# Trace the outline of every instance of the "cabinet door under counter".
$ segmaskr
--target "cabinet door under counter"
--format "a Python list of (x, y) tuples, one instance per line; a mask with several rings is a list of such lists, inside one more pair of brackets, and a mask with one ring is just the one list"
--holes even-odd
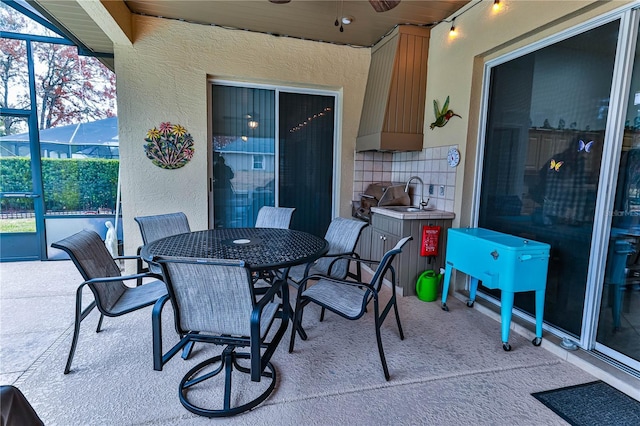
[[(374, 212), (371, 218), (371, 225), (363, 230), (356, 249), (361, 258), (376, 260), (380, 260), (386, 251), (390, 250), (403, 237), (410, 236), (414, 237), (404, 248), (401, 254), (396, 257), (392, 264), (396, 272), (398, 296), (407, 296), (416, 295), (416, 282), (418, 277), (423, 271), (432, 269), (439, 273), (439, 269), (444, 266), (447, 229), (451, 227), (452, 219), (401, 219)], [(421, 256), (422, 226), (440, 226), (440, 230), (438, 255), (434, 257)], [(386, 277), (390, 279), (390, 273)]]

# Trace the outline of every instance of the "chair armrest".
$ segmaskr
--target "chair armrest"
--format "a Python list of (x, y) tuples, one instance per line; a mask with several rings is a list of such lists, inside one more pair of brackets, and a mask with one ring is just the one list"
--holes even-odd
[(140, 258), (138, 255), (122, 255), (124, 256), (120, 256), (114, 257), (114, 260), (136, 260)]
[(333, 266), (336, 261), (343, 259), (353, 260), (360, 257), (354, 252), (344, 252), (342, 253), (337, 253), (325, 254), (315, 261), (307, 264), (305, 270), (303, 277), (306, 277), (309, 273), (310, 269), (321, 259), (326, 258), (335, 258), (330, 264), (328, 268), (329, 275)]
[[(335, 258), (330, 264), (328, 268), (328, 275), (331, 276), (334, 264), (340, 260), (355, 261), (361, 258), (359, 256), (357, 253), (353, 252), (346, 252), (348, 253), (343, 253), (325, 256), (326, 257), (335, 257)], [(349, 274), (348, 268), (347, 267), (347, 277)]]
[(336, 253), (326, 254), (320, 257), (328, 258), (326, 257), (349, 257), (357, 254), (353, 251), (351, 252)]
[(180, 341), (164, 354), (162, 347), (162, 311), (164, 306), (170, 299), (169, 293), (158, 299), (153, 306), (152, 313), (152, 349), (154, 370), (161, 371), (165, 363), (167, 362), (188, 343), (188, 339), (186, 337), (182, 337)]
[[(280, 280), (275, 280), (268, 288), (268, 290), (264, 294), (260, 294), (261, 297), (259, 301), (255, 304), (253, 312), (258, 312), (259, 314), (262, 310), (283, 288), (284, 281)], [(252, 314), (253, 319), (253, 313)]]
[(322, 275), (312, 275), (308, 277), (301, 281), (301, 284), (298, 290), (300, 292), (300, 288), (306, 287), (306, 281), (316, 280), (317, 281), (321, 280), (333, 282), (334, 283), (356, 287), (365, 287), (375, 293), (378, 293), (373, 286), (369, 283), (347, 280), (342, 280)]
[(145, 278), (148, 277), (157, 279), (162, 280), (162, 278), (160, 275), (152, 273), (141, 273), (143, 274), (138, 274), (126, 276), (106, 277), (94, 278), (86, 281), (82, 284), (91, 284), (103, 282), (125, 281), (129, 280)]
[(381, 260), (365, 259), (357, 258), (353, 258), (352, 261), (360, 263), (373, 264), (379, 264)]

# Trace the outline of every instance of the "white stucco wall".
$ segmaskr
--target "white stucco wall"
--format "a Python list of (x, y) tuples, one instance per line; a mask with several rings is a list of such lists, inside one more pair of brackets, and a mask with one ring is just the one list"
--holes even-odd
[[(125, 243), (125, 252), (132, 253), (141, 242), (137, 226), (133, 220), (134, 216), (183, 211), (188, 216), (192, 229), (206, 229), (208, 225), (208, 167), (207, 139), (208, 121), (207, 82), (210, 78), (334, 90), (341, 94), (338, 101), (342, 115), (335, 120), (341, 126), (340, 199), (339, 212), (341, 216), (350, 216), (354, 150), (370, 60), (370, 49), (361, 49), (232, 30), (148, 17), (134, 16), (135, 38), (132, 46), (120, 45), (115, 48), (120, 139), (121, 172)], [(165, 121), (183, 125), (195, 139), (195, 154), (193, 160), (181, 169), (165, 170), (158, 168), (146, 158), (143, 147), (146, 131)]]

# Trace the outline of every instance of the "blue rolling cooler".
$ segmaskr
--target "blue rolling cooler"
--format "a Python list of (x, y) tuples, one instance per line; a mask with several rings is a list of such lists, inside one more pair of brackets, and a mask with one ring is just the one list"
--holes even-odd
[(487, 289), (501, 289), (501, 327), (503, 348), (508, 352), (511, 348), (508, 341), (515, 292), (535, 291), (536, 338), (532, 342), (537, 346), (541, 344), (544, 303), (549, 257), (550, 245), (482, 228), (449, 228), (447, 240), (445, 272), (442, 295), (442, 309), (449, 311), (446, 303), (452, 268), (471, 276), (470, 289), (470, 299), (467, 303), (468, 307), (473, 307), (479, 279)]

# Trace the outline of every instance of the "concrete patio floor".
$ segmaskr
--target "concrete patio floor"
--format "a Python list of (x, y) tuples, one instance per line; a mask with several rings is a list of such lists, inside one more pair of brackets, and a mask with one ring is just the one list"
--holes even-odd
[[(532, 335), (527, 325), (514, 324), (510, 339), (515, 350), (504, 352), (499, 341), (499, 315), (480, 303), (472, 310), (455, 298), (450, 298), (451, 312), (444, 313), (437, 302), (426, 303), (407, 296), (399, 302), (406, 339), (399, 341), (393, 320), (384, 323), (383, 339), (392, 376), (389, 382), (384, 381), (368, 321), (339, 321), (335, 316), (318, 325), (315, 314), (308, 315), (310, 340), (297, 343), (295, 352), (290, 354), (281, 346), (272, 359), (279, 372), (279, 383), (269, 399), (251, 412), (222, 421), (240, 424), (543, 424), (568, 424), (532, 397), (530, 393), (601, 379), (639, 399), (640, 381), (596, 359), (585, 351), (568, 352), (559, 347), (558, 340), (546, 335), (540, 348), (530, 345)], [(94, 311), (84, 322), (71, 375), (62, 374), (70, 342), (76, 289), (83, 279), (70, 261), (0, 263), (0, 384), (13, 384), (22, 390), (46, 424), (195, 424), (213, 421), (190, 414), (178, 402), (177, 383), (185, 368), (193, 366), (192, 360), (173, 359), (163, 372), (154, 372), (151, 365), (150, 346), (150, 308), (116, 319), (105, 319), (105, 332), (95, 334), (97, 315)], [(140, 384), (147, 384), (153, 395), (140, 397)], [(204, 349), (193, 357), (199, 359), (211, 354)], [(96, 378), (105, 381), (98, 386)], [(110, 392), (116, 385), (119, 392)]]

